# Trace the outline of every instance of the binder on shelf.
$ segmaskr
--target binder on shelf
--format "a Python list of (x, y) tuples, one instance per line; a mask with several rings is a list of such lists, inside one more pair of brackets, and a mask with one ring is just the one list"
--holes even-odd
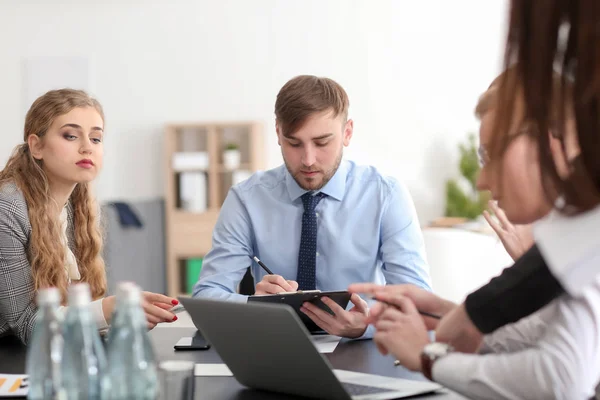
[(192, 293), (194, 286), (198, 280), (201, 271), (203, 259), (201, 258), (196, 258), (192, 259), (188, 259), (186, 262), (186, 293)]
[[(200, 261), (195, 261), (197, 265), (188, 271), (188, 259), (195, 257), (203, 257), (211, 246), (212, 240), (212, 230), (218, 218), (219, 211), (232, 185), (244, 181), (253, 173), (264, 167), (263, 123), (256, 121), (235, 121), (211, 121), (207, 122), (181, 121), (166, 124), (164, 149), (165, 177), (165, 230), (167, 236), (167, 291), (170, 296), (176, 296), (186, 292), (191, 292), (200, 274)], [(229, 143), (235, 143), (240, 155), (239, 161), (229, 164), (225, 160), (224, 151)]]
[(180, 182), (179, 189), (180, 203), (183, 210), (196, 213), (201, 213), (207, 211), (207, 177), (205, 172), (201, 171), (188, 171), (186, 172), (181, 172), (179, 176)]
[(205, 170), (207, 170), (209, 165), (209, 160), (208, 153), (204, 152), (178, 152), (173, 154), (172, 161), (172, 168), (176, 171)]

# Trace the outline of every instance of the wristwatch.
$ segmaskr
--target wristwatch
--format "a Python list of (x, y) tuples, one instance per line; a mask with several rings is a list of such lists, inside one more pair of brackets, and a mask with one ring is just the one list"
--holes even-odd
[(432, 370), (434, 362), (440, 358), (455, 350), (452, 346), (448, 344), (439, 342), (434, 342), (426, 345), (423, 349), (421, 355), (422, 372), (424, 376), (433, 382), (432, 374)]

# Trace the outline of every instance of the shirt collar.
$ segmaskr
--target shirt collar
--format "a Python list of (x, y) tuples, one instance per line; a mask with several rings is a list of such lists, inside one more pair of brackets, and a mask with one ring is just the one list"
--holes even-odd
[[(329, 181), (320, 191), (328, 196), (340, 201), (342, 201), (344, 197), (348, 172), (347, 161), (342, 160), (337, 170)], [(285, 183), (291, 200), (294, 201), (300, 197), (308, 191), (301, 188), (285, 167)]]

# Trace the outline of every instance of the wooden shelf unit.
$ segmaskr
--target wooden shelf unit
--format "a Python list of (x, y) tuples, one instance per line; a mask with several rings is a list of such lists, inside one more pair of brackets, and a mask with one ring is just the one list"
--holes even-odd
[[(213, 123), (172, 123), (167, 125), (165, 131), (165, 208), (166, 268), (167, 292), (169, 296), (186, 295), (184, 282), (185, 270), (184, 260), (192, 258), (203, 258), (210, 249), (212, 242), (212, 232), (217, 220), (221, 206), (231, 186), (233, 172), (240, 170), (255, 172), (264, 168), (263, 126), (260, 122), (217, 122)], [(198, 152), (205, 152), (208, 156), (208, 167), (191, 170), (206, 172), (207, 181), (207, 210), (201, 213), (190, 212), (180, 208), (178, 176), (180, 172), (173, 169), (173, 155), (179, 152)], [(237, 143), (241, 156), (240, 166), (233, 170), (227, 168), (223, 163), (223, 152), (227, 143)]]

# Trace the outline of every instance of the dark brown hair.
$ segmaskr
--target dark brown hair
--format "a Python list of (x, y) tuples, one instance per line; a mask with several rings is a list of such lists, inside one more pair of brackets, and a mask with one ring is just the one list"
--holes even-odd
[(326, 111), (331, 110), (334, 118), (342, 114), (346, 120), (349, 106), (349, 100), (347, 94), (341, 85), (331, 79), (309, 75), (301, 75), (292, 79), (285, 84), (278, 93), (275, 105), (275, 113), (277, 121), (283, 135), (288, 136), (299, 130), (308, 118), (313, 114)]
[[(591, 209), (600, 202), (600, 111), (600, 4), (595, 0), (512, 0), (504, 66), (515, 71), (499, 84), (499, 104), (490, 151), (492, 157), (500, 158), (509, 144), (509, 129), (517, 112), (514, 106), (515, 93), (520, 90), (523, 94), (524, 102), (523, 118), (534, 122), (538, 132), (536, 138), (539, 148), (539, 159), (544, 187), (549, 199), (553, 200), (552, 193), (562, 193), (565, 201), (562, 211), (571, 214), (582, 212)], [(581, 152), (571, 164), (572, 174), (566, 179), (560, 178), (552, 157), (547, 132), (552, 127), (556, 136), (563, 139), (566, 128), (567, 114), (571, 103)], [(552, 110), (554, 101), (561, 103), (560, 112), (554, 122)], [(561, 79), (557, 89), (553, 81), (555, 68), (559, 69)]]
[[(572, 93), (573, 87), (570, 81), (564, 81), (560, 73), (553, 72), (551, 84), (550, 99), (548, 114), (548, 127), (550, 132), (557, 138), (563, 138), (560, 135), (564, 134), (564, 130), (559, 129), (562, 120), (568, 120), (573, 118), (572, 101)], [(517, 86), (513, 95), (512, 103), (514, 108), (523, 107), (523, 89), (520, 83), (516, 80), (516, 70), (514, 66), (506, 70), (496, 77), (485, 92), (480, 96), (474, 112), (476, 117), (480, 120), (487, 112), (497, 109), (499, 101), (499, 88), (504, 81), (509, 80), (515, 80)], [(526, 125), (530, 128), (537, 130), (534, 126), (536, 121), (524, 120), (517, 121), (513, 120), (513, 125), (519, 126)], [(512, 117), (516, 119), (525, 116), (513, 114)], [(566, 97), (561, 97), (561, 91), (564, 91)]]

